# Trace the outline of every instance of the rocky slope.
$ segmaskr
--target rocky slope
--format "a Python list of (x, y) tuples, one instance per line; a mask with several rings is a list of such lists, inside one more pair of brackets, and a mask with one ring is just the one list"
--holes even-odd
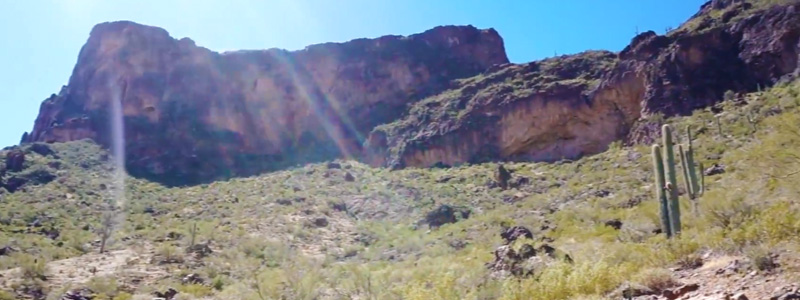
[(124, 123), (128, 170), (133, 174), (154, 178), (166, 183), (192, 183), (210, 180), (222, 175), (245, 175), (302, 162), (358, 154), (364, 136), (375, 126), (398, 118), (407, 104), (444, 89), (451, 79), (473, 76), (493, 65), (508, 62), (501, 37), (492, 29), (480, 30), (470, 26), (444, 26), (406, 37), (392, 36), (310, 46), (297, 52), (272, 49), (261, 51), (241, 51), (219, 54), (197, 46), (189, 39), (174, 40), (165, 30), (129, 22), (115, 22), (96, 25), (82, 50), (68, 86), (43, 102), (32, 133), (24, 137), (24, 142), (59, 142), (90, 138), (108, 147), (112, 144), (111, 125), (115, 101), (119, 101)]
[(510, 158), (522, 160), (552, 160), (602, 151), (612, 141), (624, 133), (639, 108), (634, 98), (640, 90), (626, 91), (628, 95), (618, 95), (593, 103), (583, 92), (597, 84), (597, 78), (610, 71), (617, 62), (617, 56), (611, 52), (593, 51), (571, 56), (548, 59), (521, 65), (509, 64), (497, 67), (483, 75), (460, 81), (454, 89), (416, 103), (407, 117), (394, 123), (378, 127), (369, 137), (370, 159), (373, 164), (398, 167), (411, 166), (451, 165), (466, 162), (476, 163), (497, 158)]
[(682, 27), (663, 36), (650, 31), (637, 35), (621, 53), (588, 52), (554, 58), (522, 65), (505, 65), (461, 82), (453, 89), (416, 103), (405, 118), (375, 129), (368, 139), (371, 163), (395, 167), (447, 165), (492, 160), (520, 160), (549, 161), (599, 153), (615, 140), (624, 139), (630, 142), (649, 142), (657, 135), (658, 123), (649, 121), (655, 113), (666, 116), (685, 115), (718, 102), (726, 91), (751, 91), (774, 84), (782, 78), (797, 73), (798, 43), (800, 39), (800, 4), (796, 1), (736, 1), (715, 0), (709, 2)]
[(219, 177), (254, 174), (295, 164), (339, 157), (360, 157), (377, 166), (420, 167), (498, 160), (550, 161), (599, 153), (614, 141), (649, 142), (657, 133), (659, 120), (652, 115), (683, 115), (718, 102), (726, 91), (742, 92), (753, 91), (796, 73), (800, 35), (800, 4), (793, 0), (714, 0), (707, 3), (681, 27), (662, 36), (650, 31), (638, 35), (619, 53), (592, 51), (524, 64), (508, 64), (501, 37), (493, 30), (479, 30), (472, 27), (440, 27), (409, 37), (390, 36), (311, 46), (301, 51), (265, 50), (218, 54), (196, 46), (190, 39), (174, 40), (164, 30), (126, 22), (97, 25), (83, 49), (68, 86), (44, 102), (32, 133), (24, 137), (24, 142), (53, 142), (89, 138), (110, 146), (110, 109), (118, 98), (124, 117), (129, 172), (171, 184), (204, 182)]
[[(660, 230), (660, 209), (655, 197), (649, 144), (612, 148), (602, 153), (562, 163), (487, 163), (449, 168), (386, 170), (347, 159), (315, 164), (253, 176), (185, 187), (167, 187), (150, 181), (125, 176), (119, 181), (109, 152), (88, 140), (49, 144), (33, 143), (0, 150), (0, 299), (149, 299), (177, 293), (172, 299), (549, 299), (623, 299), (622, 294), (642, 299), (796, 299), (800, 269), (800, 215), (798, 175), (800, 151), (800, 80), (723, 102), (720, 131), (710, 107), (686, 117), (664, 118), (673, 128), (696, 127), (693, 145), (697, 162), (707, 166), (702, 197), (693, 201), (684, 193), (680, 196), (683, 228), (681, 235), (668, 240)], [(106, 252), (101, 253), (101, 240), (109, 226), (112, 230)], [(118, 218), (108, 226), (106, 215)], [(124, 185), (125, 197), (118, 193)]]

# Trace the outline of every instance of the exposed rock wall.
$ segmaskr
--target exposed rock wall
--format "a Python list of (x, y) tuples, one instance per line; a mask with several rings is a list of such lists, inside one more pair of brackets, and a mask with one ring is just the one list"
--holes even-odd
[(797, 74), (800, 36), (800, 1), (764, 1), (712, 0), (682, 26), (664, 36), (650, 31), (637, 35), (622, 52), (590, 51), (523, 64), (509, 64), (500, 35), (492, 29), (481, 30), (468, 26), (445, 26), (407, 37), (393, 36), (316, 45), (295, 52), (275, 49), (218, 54), (196, 45), (189, 39), (175, 40), (164, 30), (128, 22), (103, 23), (95, 27), (81, 53), (68, 85), (43, 103), (33, 131), (22, 140), (53, 142), (90, 138), (106, 146), (111, 146), (111, 106), (119, 100), (124, 118), (128, 171), (173, 184), (201, 182), (227, 176), (244, 175), (342, 156), (362, 158), (377, 166), (397, 167), (446, 165), (497, 160), (552, 161), (602, 152), (615, 140), (650, 143), (658, 134), (658, 126), (645, 118), (653, 114), (680, 115), (718, 103), (726, 91), (753, 91)]
[(201, 182), (228, 175), (246, 175), (299, 163), (347, 155), (358, 155), (364, 138), (373, 127), (400, 117), (407, 104), (445, 89), (451, 79), (472, 76), (496, 64), (508, 63), (502, 39), (493, 29), (480, 30), (470, 26), (444, 26), (406, 37), (393, 36), (314, 45), (299, 51), (272, 49), (260, 51), (241, 51), (219, 54), (197, 46), (189, 39), (174, 40), (164, 29), (127, 22), (97, 24), (82, 50), (68, 85), (43, 103), (33, 131), (25, 140), (52, 142), (91, 138), (107, 146), (111, 145), (112, 102), (120, 101), (124, 119), (128, 171), (172, 184)]
[(664, 36), (649, 31), (634, 37), (630, 45), (617, 54), (592, 51), (521, 65), (509, 65), (466, 80), (451, 90), (418, 102), (407, 117), (392, 124), (376, 128), (367, 140), (371, 150), (369, 159), (373, 164), (396, 167), (446, 165), (493, 160), (524, 160), (549, 161), (565, 158), (573, 158), (604, 151), (613, 140), (625, 140), (630, 143), (651, 142), (659, 133), (657, 124), (649, 124), (644, 117), (659, 113), (667, 116), (684, 115), (719, 102), (727, 90), (742, 92), (766, 87), (786, 77), (797, 75), (800, 28), (800, 4), (794, 1), (772, 6), (759, 2), (754, 5), (746, 1), (715, 0), (708, 3), (682, 27)]

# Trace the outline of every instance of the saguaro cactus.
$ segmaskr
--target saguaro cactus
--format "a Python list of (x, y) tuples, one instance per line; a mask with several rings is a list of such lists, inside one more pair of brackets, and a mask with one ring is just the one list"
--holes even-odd
[(698, 183), (698, 178), (695, 166), (693, 151), (691, 130), (688, 125), (686, 129), (687, 133), (687, 147), (685, 148), (681, 145), (679, 145), (679, 150), (681, 157), (682, 168), (684, 173), (684, 178), (686, 193), (691, 201), (694, 213), (697, 213), (697, 199), (704, 193), (704, 182), (702, 182), (702, 164), (700, 167), (700, 172), (701, 182)]
[(661, 220), (663, 231), (667, 237), (671, 237), (672, 235), (669, 213), (668, 202), (665, 192), (665, 187), (666, 185), (664, 177), (664, 167), (661, 152), (661, 147), (657, 144), (652, 146), (653, 165), (654, 167), (655, 183), (656, 197), (660, 204)]
[(665, 177), (666, 183), (665, 188), (669, 202), (669, 206), (668, 204), (671, 229), (673, 235), (679, 234), (681, 229), (680, 212), (680, 206), (677, 187), (677, 179), (675, 163), (674, 148), (672, 134), (672, 128), (668, 125), (662, 125), (662, 132), (664, 152), (664, 168), (666, 172)]
[[(669, 237), (679, 234), (681, 230), (680, 207), (677, 186), (677, 178), (672, 129), (669, 125), (663, 125), (662, 130), (663, 145), (654, 144), (652, 150), (656, 189), (656, 197), (660, 204), (663, 231)], [(705, 190), (703, 172), (703, 165), (699, 164), (700, 173), (698, 183), (698, 176), (694, 161), (691, 128), (687, 126), (687, 145), (677, 145), (677, 151), (680, 156), (686, 193), (691, 201), (694, 211), (697, 212), (697, 198), (701, 196)]]

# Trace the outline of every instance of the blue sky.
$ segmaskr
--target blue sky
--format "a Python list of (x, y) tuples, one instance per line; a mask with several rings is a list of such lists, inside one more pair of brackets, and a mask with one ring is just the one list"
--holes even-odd
[(128, 20), (164, 28), (175, 38), (190, 37), (199, 45), (218, 51), (245, 49), (263, 49), (275, 47), (293, 50), (320, 42), (339, 42), (364, 37), (370, 38), (388, 34), (406, 35), (420, 32), (439, 25), (473, 25), (480, 28), (494, 27), (503, 38), (511, 62), (526, 62), (559, 54), (568, 54), (590, 49), (622, 50), (637, 31), (653, 30), (662, 34), (667, 27), (677, 27), (698, 10), (704, 0), (561, 0), (557, 1), (539, 0), (301, 0), (112, 0), (10, 0), (4, 2), (0, 11), (0, 95), (0, 147), (16, 144), (23, 132), (31, 130), (41, 102), (52, 93), (57, 93), (68, 80), (80, 49), (94, 24), (107, 21)]

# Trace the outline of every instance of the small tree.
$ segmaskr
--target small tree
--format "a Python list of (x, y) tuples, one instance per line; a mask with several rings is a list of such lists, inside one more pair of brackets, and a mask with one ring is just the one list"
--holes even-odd
[(724, 94), (723, 96), (723, 100), (726, 101), (731, 101), (735, 100), (736, 94), (735, 92), (731, 90), (727, 90)]
[(100, 237), (100, 253), (105, 253), (106, 244), (113, 231), (113, 228), (115, 224), (116, 212), (113, 208), (103, 214), (101, 218), (101, 222), (99, 231)]

